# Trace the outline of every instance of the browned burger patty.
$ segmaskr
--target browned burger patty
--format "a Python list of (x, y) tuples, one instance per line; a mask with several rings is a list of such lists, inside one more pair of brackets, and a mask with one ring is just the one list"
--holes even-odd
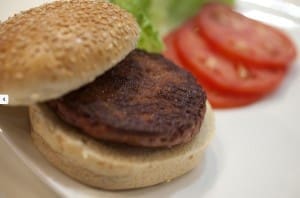
[(112, 69), (101, 76), (91, 83), (59, 99), (49, 102), (49, 106), (56, 112), (59, 117), (68, 123), (80, 129), (84, 132), (97, 139), (125, 143), (130, 145), (134, 145), (148, 147), (169, 147), (190, 141), (194, 135), (198, 133), (205, 113), (206, 101), (206, 95), (189, 73), (181, 69), (160, 55), (147, 53), (140, 50), (135, 50), (128, 55), (125, 59)]

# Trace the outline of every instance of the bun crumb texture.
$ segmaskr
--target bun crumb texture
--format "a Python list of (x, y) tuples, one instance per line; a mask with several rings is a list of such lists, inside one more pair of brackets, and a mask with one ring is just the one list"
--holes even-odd
[(129, 13), (115, 5), (103, 1), (83, 0), (74, 0), (68, 1), (62, 0), (43, 5), (21, 13), (10, 18), (6, 21), (0, 24), (0, 92), (10, 95), (10, 105), (26, 105), (59, 97), (66, 93), (90, 82), (113, 66), (125, 57), (128, 53), (134, 49), (138, 40), (139, 28), (133, 16)]
[(215, 130), (213, 110), (207, 102), (207, 109), (204, 120), (199, 133), (194, 138), (191, 142), (170, 148), (161, 148), (153, 149), (140, 147), (136, 147), (119, 144), (114, 144), (96, 140), (72, 127), (60, 120), (45, 104), (33, 105), (29, 107), (30, 120), (32, 128), (31, 135), (33, 139), (33, 143), (46, 159), (62, 172), (82, 183), (98, 188), (114, 190), (131, 189), (149, 186), (169, 181), (185, 174), (200, 164), (203, 158), (205, 150), (214, 135)]

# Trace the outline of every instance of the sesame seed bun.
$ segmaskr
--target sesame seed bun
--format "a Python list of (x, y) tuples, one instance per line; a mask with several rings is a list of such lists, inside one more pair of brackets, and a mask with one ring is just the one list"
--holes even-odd
[(192, 141), (186, 144), (170, 148), (158, 149), (152, 149), (132, 147), (124, 145), (114, 144), (97, 141), (63, 122), (44, 104), (30, 106), (30, 117), (32, 128), (32, 134), (33, 141), (36, 146), (45, 157), (49, 161), (57, 168), (71, 177), (85, 184), (95, 187), (114, 190), (138, 188), (169, 181), (190, 171), (201, 162), (204, 152), (214, 133), (214, 117), (210, 106), (208, 105), (204, 120), (199, 133)]
[(115, 5), (103, 1), (85, 0), (74, 0), (70, 1), (62, 0), (40, 6), (14, 16), (0, 24), (0, 93), (8, 94), (10, 98), (10, 105), (26, 105), (57, 98), (92, 81), (97, 77), (112, 67), (126, 56), (129, 52), (135, 48), (138, 39), (139, 29), (138, 25), (132, 15)]

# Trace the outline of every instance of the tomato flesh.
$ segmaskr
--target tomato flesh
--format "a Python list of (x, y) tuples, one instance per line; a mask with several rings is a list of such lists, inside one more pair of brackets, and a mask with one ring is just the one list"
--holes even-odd
[(289, 65), (296, 56), (296, 50), (294, 45), (290, 39), (282, 32), (272, 27), (248, 18), (234, 11), (228, 6), (215, 3), (210, 3), (203, 7), (196, 18), (196, 22), (199, 27), (199, 34), (205, 38), (214, 48), (227, 58), (240, 63), (251, 65), (251, 67), (274, 68), (283, 68)]
[(171, 60), (176, 64), (179, 66), (181, 66), (181, 63), (178, 57), (177, 52), (175, 48), (174, 41), (175, 43), (176, 37), (177, 32), (175, 31), (170, 33), (169, 33), (163, 40), (166, 46), (166, 47), (163, 53), (164, 57), (165, 57), (170, 60)]
[(201, 85), (204, 89), (206, 91), (208, 100), (213, 107), (216, 108), (231, 108), (243, 106), (251, 104), (255, 102), (263, 97), (263, 95), (235, 95), (217, 90), (208, 86), (205, 85), (207, 84), (200, 83)]
[(239, 63), (235, 63), (226, 59), (222, 56), (210, 48), (206, 41), (197, 34), (198, 29), (193, 22), (188, 23), (179, 30), (177, 34), (177, 38), (174, 42), (177, 49), (179, 58), (181, 59), (184, 66), (194, 74), (197, 78), (215, 88), (224, 91), (236, 94), (256, 94), (267, 93), (275, 89), (281, 81), (285, 73), (285, 71), (281, 69), (274, 70), (264, 69), (255, 69)]
[[(263, 96), (257, 95), (246, 96), (240, 95), (234, 95), (223, 92), (221, 92), (218, 90), (208, 86), (208, 84), (204, 82), (202, 82), (198, 80), (200, 86), (204, 89), (207, 94), (208, 101), (209, 101), (211, 105), (215, 108), (231, 108), (238, 107), (250, 104), (262, 97)], [(164, 52), (164, 56), (179, 65), (184, 65), (181, 61), (179, 57), (176, 49), (174, 45), (174, 42), (176, 38), (175, 34), (172, 34), (172, 36), (168, 35), (164, 40), (166, 46), (166, 50)]]
[(203, 87), (207, 94), (207, 98), (214, 108), (229, 108), (247, 105), (259, 100), (277, 88), (282, 81), (288, 69), (288, 64), (296, 57), (296, 51), (292, 42), (281, 32), (271, 27), (247, 18), (233, 11), (228, 7), (221, 4), (212, 3), (205, 6), (201, 12), (195, 17), (176, 30), (169, 34), (164, 40), (166, 47), (164, 55), (171, 60), (191, 72), (197, 79), (199, 84)]

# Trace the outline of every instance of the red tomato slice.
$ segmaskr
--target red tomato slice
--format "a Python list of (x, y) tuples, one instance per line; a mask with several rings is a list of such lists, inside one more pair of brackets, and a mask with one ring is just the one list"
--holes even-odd
[(203, 7), (196, 18), (196, 22), (199, 27), (199, 33), (218, 51), (227, 58), (239, 62), (250, 65), (251, 67), (278, 68), (283, 68), (289, 65), (296, 56), (296, 50), (294, 45), (290, 39), (282, 32), (270, 26), (263, 24), (262, 23), (248, 18), (234, 11), (228, 6), (222, 4), (210, 3)]
[(203, 38), (202, 38), (196, 33), (197, 29), (191, 21), (184, 26), (181, 27), (177, 34), (177, 39), (174, 41), (178, 51), (178, 55), (185, 67), (189, 70), (199, 79), (214, 88), (219, 90), (236, 94), (265, 94), (275, 89), (283, 78), (285, 71), (277, 69), (278, 70), (260, 69), (250, 68), (242, 64), (234, 63), (226, 59), (212, 50)]
[(204, 89), (206, 91), (208, 100), (213, 107), (216, 108), (230, 108), (243, 106), (251, 104), (255, 102), (263, 97), (263, 95), (236, 95), (228, 93), (220, 92), (220, 91), (210, 87), (206, 86), (202, 83), (200, 83)]
[[(206, 92), (208, 100), (213, 107), (216, 108), (229, 108), (238, 107), (250, 104), (261, 98), (262, 97), (258, 95), (248, 96), (234, 95), (226, 93), (222, 93), (208, 86), (205, 82), (201, 82), (199, 81), (200, 86), (202, 86)], [(175, 62), (178, 65), (183, 65), (180, 59), (179, 59), (177, 51), (174, 45), (174, 44), (176, 37), (176, 32), (173, 32), (166, 36), (164, 40), (166, 46), (166, 50), (164, 52), (164, 56)]]
[(169, 33), (164, 39), (165, 47), (166, 47), (163, 53), (164, 57), (165, 57), (171, 60), (176, 64), (179, 66), (181, 66), (181, 63), (178, 57), (177, 52), (175, 48), (174, 41), (175, 43), (176, 35), (176, 31)]

